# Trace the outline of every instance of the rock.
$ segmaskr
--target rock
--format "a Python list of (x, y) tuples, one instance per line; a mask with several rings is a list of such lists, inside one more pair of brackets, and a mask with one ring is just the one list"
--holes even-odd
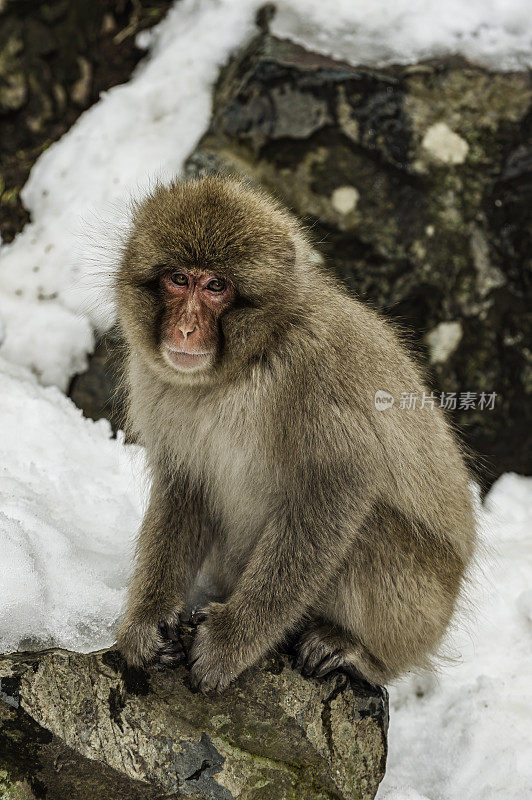
[(29, 219), (21, 201), (20, 192), (34, 162), (45, 149), (71, 126), (82, 111), (97, 100), (101, 92), (128, 79), (133, 69), (145, 52), (134, 43), (136, 34), (159, 21), (171, 4), (171, 0), (108, 0), (104, 3), (91, 3), (86, 0), (49, 0), (45, 3), (21, 3), (16, 0), (0, 0), (0, 142), (0, 235), (4, 241), (11, 241)]
[(71, 382), (68, 393), (71, 398), (87, 417), (96, 420), (103, 418), (109, 419), (114, 430), (124, 427), (125, 413), (125, 398), (120, 388), (121, 358), (121, 340), (116, 328), (114, 328), (98, 340), (94, 353), (90, 356), (89, 367), (85, 372), (75, 376)]
[(87, 655), (57, 650), (0, 657), (0, 790), (2, 798), (42, 798), (49, 800), (102, 800), (153, 798), (194, 798), (256, 800), (365, 800), (374, 797), (385, 770), (388, 709), (386, 690), (355, 683), (338, 672), (320, 680), (306, 679), (291, 669), (285, 656), (276, 654), (243, 674), (223, 695), (212, 698), (191, 691), (186, 667), (169, 670), (126, 670), (118, 652), (110, 650)]
[[(531, 306), (532, 200), (532, 82), (530, 73), (492, 73), (458, 58), (385, 68), (356, 67), (312, 53), (292, 43), (263, 33), (226, 65), (216, 86), (210, 127), (187, 163), (189, 173), (234, 169), (265, 185), (307, 222), (326, 259), (326, 265), (360, 296), (400, 322), (429, 371), (429, 380), (434, 390), (458, 394), (457, 408), (450, 414), (469, 447), (485, 460), (477, 472), (486, 486), (503, 471), (532, 472), (532, 310)], [(461, 393), (497, 393), (494, 409), (459, 408)]]

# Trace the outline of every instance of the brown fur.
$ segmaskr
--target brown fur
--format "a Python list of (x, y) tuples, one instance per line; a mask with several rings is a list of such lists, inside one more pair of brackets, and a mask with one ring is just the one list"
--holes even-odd
[[(296, 220), (267, 196), (234, 180), (211, 177), (158, 189), (137, 210), (117, 279), (119, 317), (129, 348), (127, 369), (130, 425), (146, 448), (154, 478), (150, 505), (139, 537), (137, 566), (118, 642), (129, 663), (169, 662), (168, 643), (157, 627), (161, 618), (173, 626), (183, 608), (199, 569), (212, 570), (224, 602), (211, 604), (197, 632), (191, 656), (192, 672), (203, 690), (224, 688), (237, 674), (296, 630), (300, 635), (298, 663), (307, 674), (321, 674), (340, 665), (379, 683), (426, 663), (448, 625), (474, 545), (475, 527), (467, 474), (459, 449), (439, 408), (375, 410), (374, 393), (381, 388), (398, 398), (402, 392), (424, 392), (421, 376), (388, 322), (353, 298), (318, 267), (315, 254)], [(165, 313), (158, 282), (161, 270), (186, 265), (228, 278), (237, 290), (234, 304), (221, 316), (218, 354), (211, 369), (188, 376), (171, 369), (160, 354), (160, 325)]]

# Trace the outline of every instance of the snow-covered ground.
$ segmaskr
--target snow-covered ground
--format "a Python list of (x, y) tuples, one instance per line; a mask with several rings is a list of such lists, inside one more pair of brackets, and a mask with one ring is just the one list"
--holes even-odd
[(468, 608), (460, 618), (450, 638), (449, 651), (457, 662), (442, 665), (440, 675), (407, 678), (390, 689), (390, 726), (388, 771), (378, 795), (380, 800), (530, 800), (532, 793), (532, 478), (508, 474), (499, 479), (486, 498), (481, 516), (482, 553), (471, 579)]
[[(39, 159), (22, 194), (33, 220), (13, 243), (0, 248), (0, 652), (18, 647), (60, 645), (85, 651), (111, 643), (131, 563), (132, 541), (141, 516), (145, 493), (142, 451), (112, 438), (107, 423), (86, 421), (62, 393), (73, 374), (82, 369), (97, 332), (107, 329), (114, 319), (108, 286), (130, 196), (140, 194), (152, 179), (176, 174), (208, 123), (211, 86), (230, 52), (254, 35), (253, 17), (262, 0), (181, 0), (158, 28), (140, 38), (150, 52), (129, 83), (111, 90)], [(444, 667), (438, 679), (427, 676), (406, 679), (392, 689), (389, 770), (379, 794), (380, 800), (525, 800), (532, 797), (532, 543), (532, 479), (509, 475), (500, 479), (486, 500), (481, 525), (485, 549), (471, 581), (470, 611), (462, 618), (449, 643), (457, 662)], [(532, 67), (532, 15), (526, 0), (375, 0), (370, 4), (357, 0), (279, 0), (273, 31), (324, 52), (357, 63), (388, 63), (458, 52), (496, 69)]]
[(109, 645), (113, 640), (112, 628), (119, 614), (126, 581), (132, 564), (133, 540), (139, 524), (145, 492), (142, 448), (124, 445), (121, 438), (113, 441), (108, 421), (94, 422), (83, 417), (81, 411), (55, 387), (42, 387), (28, 370), (0, 360), (0, 652), (57, 645), (85, 651)]

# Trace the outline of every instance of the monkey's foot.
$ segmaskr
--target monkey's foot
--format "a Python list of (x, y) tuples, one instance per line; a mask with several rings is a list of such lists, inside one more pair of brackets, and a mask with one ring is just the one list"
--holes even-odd
[(345, 633), (339, 629), (325, 623), (316, 623), (303, 634), (296, 645), (296, 657), (294, 661), (294, 668), (300, 670), (305, 677), (322, 677), (335, 670), (340, 670), (346, 673), (358, 682), (370, 683), (367, 676), (374, 675), (365, 661), (369, 661), (369, 655), (365, 655), (363, 647), (349, 639)]
[(176, 614), (169, 620), (162, 620), (158, 622), (138, 621), (124, 621), (118, 633), (117, 642), (118, 647), (130, 667), (145, 667), (151, 664), (157, 664), (167, 666), (174, 666), (185, 659), (185, 652), (179, 633), (180, 616)]
[(234, 623), (227, 609), (226, 604), (216, 603), (211, 603), (208, 607), (197, 611), (197, 626), (193, 644), (189, 656), (189, 665), (193, 682), (202, 693), (221, 692), (236, 678), (245, 667), (238, 649), (238, 638), (234, 633)]
[(155, 660), (166, 666), (173, 667), (185, 660), (186, 655), (185, 651), (178, 628), (178, 623), (169, 623), (162, 619), (159, 623), (159, 631), (163, 639), (163, 643), (156, 653)]
[(192, 610), (188, 621), (193, 627), (197, 627), (207, 619), (208, 612), (207, 607), (199, 606), (195, 606)]

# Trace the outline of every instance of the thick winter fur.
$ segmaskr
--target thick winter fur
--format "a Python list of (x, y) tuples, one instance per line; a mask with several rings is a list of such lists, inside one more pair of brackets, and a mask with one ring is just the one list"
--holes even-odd
[[(146, 448), (153, 475), (151, 499), (139, 538), (137, 565), (118, 642), (129, 663), (137, 665), (160, 659), (166, 664), (183, 656), (174, 630), (199, 569), (211, 571), (224, 602), (211, 604), (197, 632), (191, 656), (192, 673), (203, 690), (223, 689), (235, 676), (291, 634), (299, 635), (298, 665), (308, 674), (323, 674), (334, 667), (349, 669), (378, 684), (425, 663), (448, 626), (474, 545), (475, 527), (466, 469), (454, 437), (438, 408), (399, 409), (401, 392), (427, 392), (416, 367), (388, 323), (323, 273), (299, 223), (267, 196), (234, 180), (211, 177), (158, 189), (138, 208), (117, 278), (118, 315), (128, 344), (129, 417), (132, 428)], [(210, 270), (230, 280), (238, 292), (235, 304), (220, 318), (220, 339), (214, 367), (187, 377), (173, 369), (160, 354), (160, 323), (164, 309), (159, 284), (161, 270), (185, 265)], [(397, 400), (391, 409), (376, 411), (374, 399), (377, 390), (388, 390)]]

